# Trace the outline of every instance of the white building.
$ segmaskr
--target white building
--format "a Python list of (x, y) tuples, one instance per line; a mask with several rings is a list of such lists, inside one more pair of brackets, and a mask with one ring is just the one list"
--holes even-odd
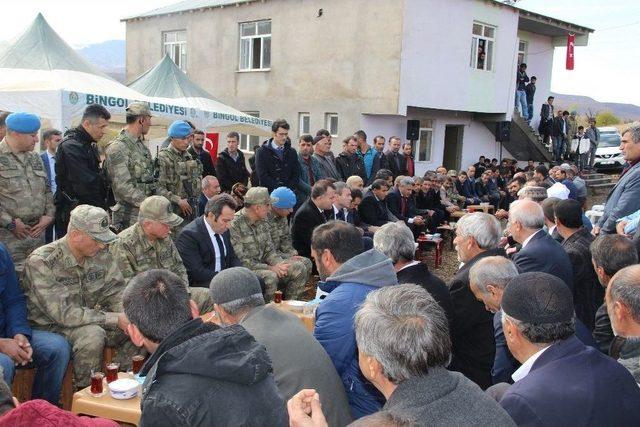
[[(376, 135), (405, 137), (408, 119), (420, 120), (420, 136), (414, 147), (417, 174), (441, 165), (454, 169), (474, 163), (480, 155), (500, 157), (501, 148), (494, 138), (495, 122), (512, 120), (517, 63), (523, 61), (528, 64), (528, 75), (538, 77), (535, 115), (549, 94), (554, 48), (566, 45), (568, 33), (576, 34), (576, 46), (586, 46), (591, 29), (526, 11), (492, 0), (189, 0), (125, 19), (127, 38), (127, 79), (132, 80), (155, 64), (165, 52), (196, 82), (223, 102), (249, 113), (272, 119), (283, 117), (292, 125), (291, 137), (295, 144), (298, 135), (327, 127), (335, 137), (334, 151), (339, 150), (340, 140), (359, 129), (365, 130), (370, 140)], [(503, 157), (547, 159), (549, 154), (518, 117), (513, 117), (511, 141), (504, 145)], [(249, 149), (260, 141), (244, 137), (242, 149)], [(485, 48), (484, 64), (479, 60), (478, 47)]]

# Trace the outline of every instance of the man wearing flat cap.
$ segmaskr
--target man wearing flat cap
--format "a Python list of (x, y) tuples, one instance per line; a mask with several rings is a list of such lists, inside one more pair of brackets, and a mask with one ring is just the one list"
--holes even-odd
[(523, 274), (510, 281), (504, 291), (501, 305), (503, 313), (502, 323), (507, 344), (511, 353), (522, 365), (512, 376), (515, 382), (498, 401), (518, 425), (537, 426), (628, 426), (640, 424), (640, 391), (632, 375), (624, 367), (594, 348), (585, 346), (575, 335), (575, 318), (571, 291), (561, 279), (546, 273), (535, 272)]
[(32, 327), (58, 333), (64, 336), (71, 344), (73, 357), (74, 377), (77, 387), (89, 386), (91, 369), (100, 370), (103, 365), (102, 355), (105, 345), (117, 348), (116, 360), (124, 370), (130, 365), (131, 357), (138, 352), (125, 334), (128, 322), (123, 312), (122, 298), (125, 282), (116, 262), (106, 248), (117, 236), (110, 230), (107, 212), (100, 208), (88, 205), (80, 205), (72, 210), (66, 236), (35, 250), (26, 261), (23, 288), (27, 299), (29, 320)]
[(309, 275), (307, 264), (288, 254), (280, 252), (272, 242), (269, 224), (266, 219), (271, 209), (271, 205), (278, 200), (271, 198), (266, 187), (251, 187), (244, 197), (244, 207), (236, 213), (230, 227), (231, 242), (243, 265), (251, 270), (260, 278), (264, 280), (266, 286), (265, 297), (267, 301), (271, 301), (276, 290), (282, 289), (286, 299), (298, 299), (302, 294)]
[(0, 144), (0, 239), (6, 246), (12, 256), (18, 276), (23, 270), (25, 260), (32, 251), (45, 243), (45, 230), (54, 221), (55, 211), (51, 190), (47, 181), (47, 175), (39, 154), (33, 151), (38, 140), (39, 118), (31, 113), (17, 112), (9, 115), (5, 120), (7, 132)]
[[(170, 236), (172, 227), (176, 227), (183, 222), (182, 218), (172, 212), (171, 203), (164, 196), (150, 196), (141, 203), (140, 207), (138, 221), (134, 224), (120, 233), (114, 242), (108, 249), (117, 262), (127, 284), (137, 274), (153, 269), (166, 269), (178, 275), (183, 281), (185, 285), (189, 283), (186, 269), (178, 251)], [(191, 293), (191, 298), (195, 301), (202, 312), (210, 312), (213, 308), (213, 304), (207, 304), (209, 298), (206, 290), (194, 288)]]
[(187, 150), (193, 130), (190, 124), (183, 120), (172, 122), (168, 130), (168, 135), (170, 139), (170, 143), (168, 147), (161, 149), (157, 157), (158, 179), (158, 194), (164, 196), (172, 203), (173, 211), (185, 220), (179, 227), (185, 226), (197, 216), (198, 199), (201, 191), (201, 179), (203, 168), (202, 164), (198, 158), (194, 159)]
[(157, 181), (155, 176), (154, 163), (149, 148), (145, 145), (144, 137), (148, 132), (151, 125), (151, 114), (148, 104), (143, 102), (133, 102), (126, 108), (126, 124), (124, 128), (116, 138), (110, 142), (106, 150), (105, 167), (109, 176), (116, 204), (112, 209), (113, 215), (113, 225), (118, 231), (127, 228), (138, 220), (138, 210), (142, 202), (146, 197), (156, 194)]

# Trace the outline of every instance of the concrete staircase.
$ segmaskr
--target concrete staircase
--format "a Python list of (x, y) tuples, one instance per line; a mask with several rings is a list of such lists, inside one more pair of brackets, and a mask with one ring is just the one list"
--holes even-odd
[[(503, 146), (519, 161), (527, 161), (531, 159), (535, 161), (549, 162), (553, 161), (552, 147), (543, 144), (542, 139), (537, 130), (532, 127), (515, 111), (512, 116), (511, 127), (511, 137), (509, 142), (503, 142)], [(485, 126), (496, 136), (496, 122), (485, 122)]]
[(608, 175), (600, 173), (590, 172), (592, 173), (587, 173), (582, 176), (586, 183), (590, 195), (603, 194), (607, 194), (615, 185), (618, 179), (617, 175)]

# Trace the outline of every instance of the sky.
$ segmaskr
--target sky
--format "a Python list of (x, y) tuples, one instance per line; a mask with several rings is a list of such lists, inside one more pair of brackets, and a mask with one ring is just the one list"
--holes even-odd
[[(640, 105), (640, 87), (635, 81), (640, 71), (640, 0), (518, 0), (516, 6), (535, 12), (595, 29), (589, 40), (589, 46), (575, 48), (575, 68), (572, 72), (564, 69), (566, 48), (556, 48), (552, 81), (552, 90), (556, 92), (589, 96), (599, 101), (630, 103)], [(0, 28), (0, 41), (8, 40), (20, 34), (41, 11), (49, 23), (68, 43), (75, 47), (117, 39), (125, 39), (125, 24), (119, 21), (124, 17), (178, 2), (178, 0), (21, 0), (4, 9), (2, 24)]]

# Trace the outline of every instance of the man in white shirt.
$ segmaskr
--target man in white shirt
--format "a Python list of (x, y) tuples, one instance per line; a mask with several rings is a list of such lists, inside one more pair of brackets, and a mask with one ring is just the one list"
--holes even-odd
[(340, 181), (333, 184), (336, 190), (333, 205), (333, 219), (344, 221), (354, 224), (353, 214), (350, 215), (349, 209), (351, 205), (352, 198), (351, 195), (351, 190), (346, 183)]
[[(42, 137), (46, 150), (40, 155), (47, 174), (47, 181), (51, 189), (52, 193), (55, 197), (56, 189), (55, 156), (57, 148), (62, 138), (62, 133), (56, 129), (51, 128), (44, 131)], [(46, 243), (52, 242), (58, 236), (55, 236), (54, 224), (52, 224), (45, 230), (45, 239)]]

